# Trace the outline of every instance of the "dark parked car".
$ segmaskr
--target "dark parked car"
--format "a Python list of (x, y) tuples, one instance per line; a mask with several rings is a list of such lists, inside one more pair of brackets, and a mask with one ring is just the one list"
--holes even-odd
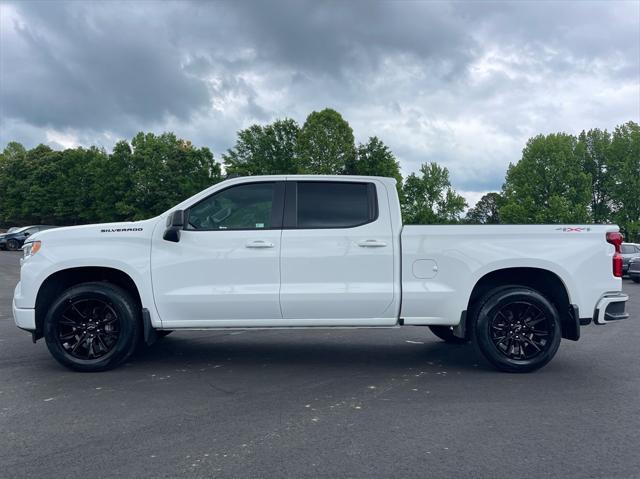
[(636, 257), (629, 260), (628, 273), (629, 277), (636, 283), (640, 283), (640, 257)]
[(627, 275), (629, 264), (630, 259), (637, 257), (640, 257), (640, 245), (633, 243), (623, 243), (621, 246), (621, 253), (623, 261), (623, 275)]
[(32, 235), (42, 230), (54, 228), (56, 226), (44, 225), (35, 225), (18, 228), (12, 228), (6, 233), (0, 235), (0, 249), (6, 249), (14, 251), (20, 249), (27, 238)]

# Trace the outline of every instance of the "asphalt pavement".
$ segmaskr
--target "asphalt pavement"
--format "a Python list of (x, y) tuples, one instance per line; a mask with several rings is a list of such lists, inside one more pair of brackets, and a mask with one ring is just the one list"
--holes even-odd
[(223, 332), (177, 332), (141, 352), (122, 367), (105, 373), (73, 373), (58, 365), (49, 354), (43, 341), (32, 344), (30, 335), (15, 328), (11, 315), (12, 290), (18, 280), (19, 253), (0, 252), (0, 478), (79, 477), (305, 477), (640, 478), (640, 285), (624, 280), (624, 290), (632, 297), (627, 306), (632, 318), (614, 325), (583, 327), (580, 342), (563, 341), (555, 359), (546, 368), (528, 375), (497, 373), (469, 346), (446, 345), (424, 328), (411, 327), (389, 330), (351, 330)]

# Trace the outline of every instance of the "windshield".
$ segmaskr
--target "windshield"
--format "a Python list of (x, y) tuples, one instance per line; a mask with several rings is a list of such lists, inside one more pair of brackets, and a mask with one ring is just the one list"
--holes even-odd
[(8, 230), (7, 233), (18, 233), (23, 231), (29, 228), (28, 226), (26, 227), (13, 227)]

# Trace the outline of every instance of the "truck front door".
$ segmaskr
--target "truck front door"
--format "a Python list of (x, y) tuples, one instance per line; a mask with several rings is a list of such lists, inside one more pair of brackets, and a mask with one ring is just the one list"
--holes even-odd
[(248, 326), (271, 325), (282, 318), (279, 302), (281, 229), (284, 195), (284, 182), (267, 181), (237, 184), (216, 192), (185, 210), (185, 227), (180, 233), (180, 242), (162, 240), (162, 224), (154, 235), (151, 260), (155, 303), (164, 328), (179, 327), (196, 327), (237, 326), (240, 321)]

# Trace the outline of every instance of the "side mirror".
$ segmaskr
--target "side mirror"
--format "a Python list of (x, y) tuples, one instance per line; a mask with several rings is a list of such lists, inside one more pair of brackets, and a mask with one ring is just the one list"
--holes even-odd
[(30, 233), (29, 232), (25, 232), (25, 237), (31, 236), (30, 235)]
[(167, 219), (165, 233), (164, 231), (163, 238), (165, 240), (175, 242), (179, 242), (180, 238), (180, 232), (184, 226), (184, 210), (177, 210), (172, 212)]

